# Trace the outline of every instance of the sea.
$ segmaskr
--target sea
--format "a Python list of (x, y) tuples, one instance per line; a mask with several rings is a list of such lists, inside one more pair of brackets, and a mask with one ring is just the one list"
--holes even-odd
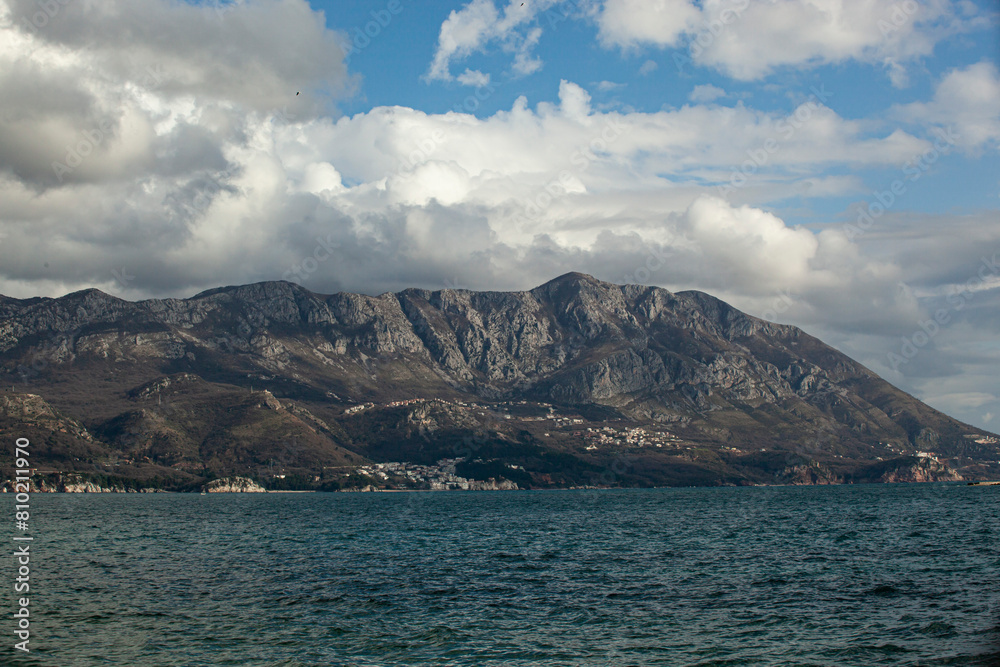
[[(75, 667), (118, 665), (123, 667), (405, 665), (784, 665), (1000, 665), (1000, 488), (959, 484), (474, 492), (225, 494), (40, 494), (31, 496), (30, 654), (15, 650), (14, 621), (7, 613), (0, 664)], [(14, 562), (8, 559), (8, 610), (14, 610)]]

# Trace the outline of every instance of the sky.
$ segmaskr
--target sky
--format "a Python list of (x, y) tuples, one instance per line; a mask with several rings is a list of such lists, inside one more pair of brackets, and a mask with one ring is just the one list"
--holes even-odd
[(802, 327), (938, 409), (980, 427), (1000, 431), (1000, 8), (994, 0), (549, 0), (415, 0), (185, 2), (165, 0), (0, 0), (0, 295), (56, 297), (91, 286), (123, 298), (186, 297), (212, 287), (284, 279), (321, 293), (348, 291), (375, 294), (407, 287), (526, 290), (571, 270), (604, 280), (706, 291), (753, 315)]

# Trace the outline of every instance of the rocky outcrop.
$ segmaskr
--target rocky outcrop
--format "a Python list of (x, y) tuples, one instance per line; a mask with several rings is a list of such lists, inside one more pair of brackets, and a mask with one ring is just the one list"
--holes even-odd
[(44, 426), (47, 430), (64, 433), (88, 442), (92, 442), (93, 438), (86, 428), (76, 421), (61, 414), (39, 395), (27, 393), (23, 394), (9, 393), (0, 396), (0, 418), (7, 418), (26, 425)]
[(59, 491), (67, 493), (100, 493), (123, 492), (124, 489), (103, 487), (89, 481), (79, 481), (75, 482), (66, 482), (60, 486)]
[[(75, 474), (57, 475), (35, 476), (29, 482), (29, 489), (31, 493), (136, 493), (136, 489), (119, 486), (105, 487)], [(6, 481), (0, 487), (1, 492), (15, 492), (15, 484), (11, 481)]]
[(202, 490), (208, 493), (263, 493), (267, 490), (249, 478), (241, 477), (232, 477), (214, 480), (205, 485)]
[(921, 458), (916, 462), (887, 472), (880, 477), (879, 481), (887, 483), (939, 482), (944, 481), (964, 481), (963, 476), (955, 470), (937, 461), (926, 458)]
[(263, 390), (261, 393), (261, 401), (258, 405), (258, 407), (274, 410), (282, 410), (283, 408), (280, 402), (275, 398), (271, 392), (267, 390)]
[(478, 491), (487, 490), (518, 490), (519, 488), (517, 484), (509, 480), (503, 479), (498, 480), (490, 478), (484, 481), (476, 480), (469, 480), (468, 485), (468, 490)]
[(776, 475), (776, 482), (781, 484), (798, 485), (820, 485), (841, 483), (842, 480), (824, 467), (817, 464), (805, 465), (807, 464), (800, 464), (787, 467)]

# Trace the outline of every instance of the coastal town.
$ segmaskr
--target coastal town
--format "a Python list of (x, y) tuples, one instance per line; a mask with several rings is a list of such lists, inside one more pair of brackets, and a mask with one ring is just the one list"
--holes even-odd
[(364, 465), (357, 467), (356, 473), (371, 479), (371, 483), (360, 490), (377, 490), (384, 487), (403, 489), (420, 489), (434, 491), (461, 490), (518, 490), (517, 484), (505, 479), (472, 480), (456, 474), (456, 465), (463, 462), (463, 458), (441, 459), (433, 465), (422, 465), (404, 462), (389, 462)]
[[(515, 420), (524, 424), (537, 424), (547, 429), (539, 434), (544, 438), (569, 437), (580, 443), (586, 451), (594, 451), (602, 448), (615, 447), (641, 448), (645, 447), (691, 449), (691, 443), (664, 429), (656, 429), (638, 426), (610, 425), (606, 419), (601, 421), (602, 426), (590, 425), (596, 423), (573, 414), (561, 414), (549, 403), (530, 403), (526, 401), (514, 401), (491, 404), (463, 401), (451, 401), (439, 398), (429, 399), (414, 398), (389, 402), (382, 404), (367, 402), (351, 406), (344, 410), (344, 416), (356, 415), (365, 411), (403, 407), (419, 404), (428, 404), (470, 410), (479, 416), (501, 421)], [(543, 414), (519, 414), (528, 410), (529, 406)], [(613, 422), (623, 421), (615, 418)]]

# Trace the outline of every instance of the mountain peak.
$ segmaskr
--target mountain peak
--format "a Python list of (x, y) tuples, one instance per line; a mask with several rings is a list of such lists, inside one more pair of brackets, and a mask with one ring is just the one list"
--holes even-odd
[(117, 298), (102, 291), (96, 288), (88, 288), (67, 294), (61, 298), (70, 299), (84, 299), (88, 298), (107, 299), (117, 299)]
[(579, 284), (583, 283), (595, 285), (604, 285), (609, 284), (601, 281), (588, 274), (577, 272), (569, 272), (552, 279), (540, 287), (545, 287), (550, 285)]
[(289, 295), (295, 293), (306, 293), (310, 292), (297, 283), (282, 280), (264, 281), (242, 285), (233, 285), (214, 288), (196, 294), (190, 299), (201, 299), (221, 294), (232, 294), (238, 296), (245, 296), (249, 294), (266, 295)]

